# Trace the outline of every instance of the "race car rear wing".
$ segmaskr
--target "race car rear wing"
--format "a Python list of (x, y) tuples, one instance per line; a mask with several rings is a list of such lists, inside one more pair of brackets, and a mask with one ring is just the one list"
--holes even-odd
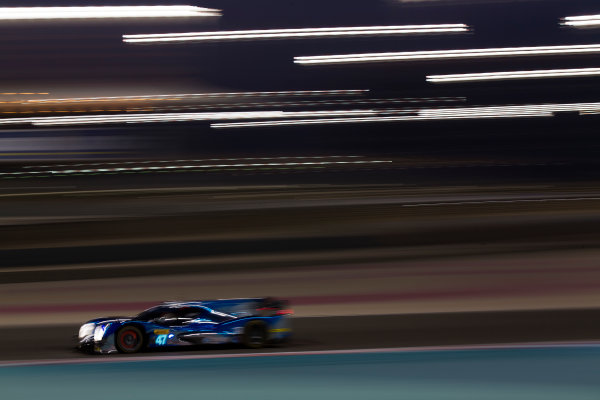
[(206, 305), (216, 310), (238, 318), (253, 316), (264, 316), (289, 315), (293, 314), (293, 311), (290, 307), (288, 301), (271, 297), (264, 298), (254, 298), (236, 299), (216, 300), (202, 302)]
[(265, 316), (278, 315), (292, 315), (293, 311), (289, 305), (289, 301), (285, 300), (278, 299), (272, 298), (265, 298), (260, 306), (256, 309), (261, 315), (266, 314)]

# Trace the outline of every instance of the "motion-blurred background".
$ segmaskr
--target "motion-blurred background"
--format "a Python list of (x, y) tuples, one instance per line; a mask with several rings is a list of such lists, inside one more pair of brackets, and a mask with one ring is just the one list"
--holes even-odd
[[(600, 205), (598, 141), (600, 18), (568, 19), (600, 13), (596, 0), (449, 1), (439, 0), (347, 0), (341, 1), (203, 0), (178, 16), (103, 18), (49, 18), (50, 11), (20, 19), (5, 10), (0, 13), (0, 304), (1, 358), (10, 359), (77, 357), (68, 347), (71, 333), (80, 322), (102, 315), (129, 315), (164, 300), (264, 296), (290, 298), (296, 312), (297, 335), (292, 350), (590, 339), (598, 338)], [(49, 2), (22, 0), (11, 7), (58, 6)], [(45, 340), (34, 340), (32, 327), (47, 326)], [(60, 6), (98, 6), (97, 2), (70, 1)], [(127, 6), (147, 6), (149, 2), (132, 0)], [(180, 1), (164, 0), (162, 6), (179, 5)], [(114, 0), (102, 6), (121, 6)]]

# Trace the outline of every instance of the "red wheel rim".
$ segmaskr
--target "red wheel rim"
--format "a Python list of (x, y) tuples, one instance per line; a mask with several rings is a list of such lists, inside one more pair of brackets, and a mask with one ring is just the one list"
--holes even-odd
[(129, 349), (127, 350), (133, 349), (137, 346), (138, 342), (138, 335), (136, 331), (132, 330), (127, 330), (122, 332), (119, 338), (120, 344), (122, 348)]

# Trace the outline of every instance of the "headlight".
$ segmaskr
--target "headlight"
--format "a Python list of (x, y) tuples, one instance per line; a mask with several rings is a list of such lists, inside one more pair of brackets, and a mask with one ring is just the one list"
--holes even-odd
[(92, 334), (94, 331), (95, 324), (93, 323), (88, 323), (81, 326), (79, 332), (79, 339), (82, 339)]
[(108, 326), (109, 325), (98, 325), (94, 330), (94, 341), (98, 342), (101, 341), (104, 335), (105, 331)]

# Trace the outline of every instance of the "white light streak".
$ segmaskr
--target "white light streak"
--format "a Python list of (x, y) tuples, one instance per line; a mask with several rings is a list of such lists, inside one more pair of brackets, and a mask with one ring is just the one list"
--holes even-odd
[(279, 126), (314, 125), (342, 124), (347, 123), (371, 123), (394, 122), (409, 121), (448, 120), (468, 119), (483, 118), (497, 118), (534, 117), (551, 117), (553, 113), (507, 113), (505, 114), (481, 114), (477, 116), (462, 115), (446, 116), (401, 116), (379, 117), (353, 118), (337, 118), (315, 119), (272, 121), (250, 122), (228, 123), (217, 123), (211, 124), (211, 127), (216, 129), (231, 128), (266, 127)]
[(372, 123), (414, 121), (451, 120), (474, 119), (509, 118), (542, 117), (552, 117), (555, 112), (582, 112), (595, 111), (600, 108), (600, 103), (594, 103), (539, 104), (525, 105), (448, 108), (426, 109), (419, 110), (418, 115), (381, 116), (365, 117), (335, 118), (307, 119), (294, 119), (270, 121), (237, 122), (231, 123), (214, 123), (210, 126), (215, 129), (281, 126), (310, 125), (341, 124), (346, 123)]
[(228, 112), (175, 113), (149, 114), (126, 114), (104, 115), (71, 116), (57, 117), (37, 117), (0, 119), (0, 125), (31, 124), (38, 126), (65, 125), (82, 125), (116, 123), (147, 123), (170, 122), (200, 121), (215, 120), (246, 119), (283, 118), (305, 117), (374, 115), (377, 113), (373, 110), (329, 110), (327, 111), (302, 111), (298, 112), (266, 111)]
[(467, 32), (470, 28), (464, 24), (440, 24), (436, 25), (415, 25), (393, 26), (372, 26), (350, 27), (318, 28), (280, 29), (251, 30), (229, 31), (199, 32), (154, 34), (143, 34), (123, 35), (123, 41), (127, 43), (147, 43), (192, 41), (196, 42), (248, 40), (255, 39), (279, 39), (288, 38), (292, 39), (355, 36), (395, 35), (414, 34), (447, 33)]
[(600, 68), (581, 68), (577, 69), (564, 69), (542, 70), (520, 71), (493, 72), (487, 73), (470, 73), (462, 74), (432, 75), (426, 77), (427, 81), (434, 83), (461, 82), (474, 81), (504, 80), (517, 79), (544, 78), (557, 78), (570, 77), (591, 76), (600, 75)]
[(600, 15), (587, 15), (583, 16), (577, 16), (565, 17), (563, 20), (562, 25), (567, 26), (578, 28), (587, 28), (600, 27)]
[(294, 62), (298, 64), (328, 64), (395, 61), (441, 60), (448, 59), (477, 58), (502, 57), (525, 56), (563, 55), (576, 54), (585, 54), (600, 53), (600, 44), (593, 44), (589, 45), (572, 45), (550, 46), (526, 47), (500, 48), (467, 49), (463, 50), (448, 50), (401, 52), (373, 53), (348, 54), (340, 55), (306, 56), (295, 57)]
[(468, 107), (452, 108), (424, 109), (419, 112), (419, 116), (432, 117), (438, 117), (445, 118), (455, 116), (465, 116), (477, 118), (481, 116), (486, 116), (520, 114), (533, 114), (538, 113), (543, 114), (559, 112), (572, 112), (594, 110), (600, 108), (600, 103), (595, 102), (593, 103), (570, 103), (558, 104), (554, 103), (548, 104), (517, 105), (501, 106)]
[(392, 163), (392, 160), (353, 160), (351, 161), (318, 161), (286, 162), (240, 163), (218, 164), (185, 164), (181, 165), (124, 167), (102, 168), (72, 169), (37, 171), (29, 171), (0, 173), (1, 177), (12, 176), (19, 176), (37, 174), (62, 175), (85, 174), (113, 173), (126, 172), (153, 172), (196, 170), (209, 170), (233, 168), (297, 167), (313, 167), (339, 165), (356, 165)]
[(148, 101), (155, 100), (172, 100), (196, 98), (227, 98), (250, 97), (283, 97), (287, 96), (294, 97), (327, 96), (354, 96), (368, 93), (369, 89), (350, 89), (346, 90), (315, 90), (291, 91), (244, 92), (208, 93), (176, 94), (139, 95), (117, 96), (92, 97), (72, 98), (39, 99), (25, 101), (28, 103), (54, 103), (85, 102), (123, 101), (138, 100)]
[(176, 5), (172, 6), (99, 6), (77, 7), (0, 7), (0, 20), (17, 20), (82, 19), (123, 18), (149, 18), (195, 17), (216, 16), (220, 16), (220, 10), (184, 5)]
[(9, 125), (30, 123), (34, 125), (62, 125), (85, 124), (122, 123), (162, 122), (204, 120), (219, 119), (271, 118), (277, 118), (281, 116), (281, 111), (262, 111), (258, 112), (232, 112), (210, 113), (176, 113), (154, 114), (126, 114), (104, 115), (73, 116), (57, 117), (44, 117), (14, 118), (0, 119), (0, 125)]
[(154, 111), (163, 110), (169, 110), (176, 111), (187, 110), (233, 108), (252, 109), (270, 107), (313, 107), (349, 105), (366, 105), (397, 104), (439, 103), (452, 103), (465, 102), (467, 98), (461, 97), (439, 97), (437, 98), (385, 98), (363, 99), (339, 99), (319, 100), (277, 101), (243, 102), (239, 103), (214, 103), (204, 104), (182, 105), (154, 107)]
[(408, 109), (366, 109), (344, 110), (306, 111), (291, 112), (277, 111), (217, 112), (146, 114), (123, 114), (76, 116), (15, 118), (0, 119), (0, 125), (32, 124), (36, 126), (102, 124), (119, 123), (147, 123), (170, 122), (268, 119), (264, 121), (226, 123), (213, 123), (211, 127), (220, 128), (326, 124), (349, 123), (360, 123), (437, 120), (450, 119), (506, 118), (525, 117), (550, 117), (557, 112), (578, 112), (583, 113), (596, 111), (600, 109), (600, 102), (588, 103), (543, 104), (438, 108)]
[(357, 158), (364, 158), (364, 156), (352, 155), (330, 155), (326, 156), (288, 156), (266, 157), (249, 157), (227, 158), (190, 159), (170, 160), (147, 160), (125, 161), (107, 162), (87, 163), (65, 164), (39, 165), (32, 165), (22, 167), (25, 169), (48, 168), (67, 167), (94, 166), (123, 165), (132, 165), (137, 164), (141, 165), (146, 164), (158, 164), (189, 163), (193, 163), (217, 161), (219, 162), (230, 161), (253, 161), (276, 160), (304, 160), (335, 159), (346, 158), (350, 159)]

